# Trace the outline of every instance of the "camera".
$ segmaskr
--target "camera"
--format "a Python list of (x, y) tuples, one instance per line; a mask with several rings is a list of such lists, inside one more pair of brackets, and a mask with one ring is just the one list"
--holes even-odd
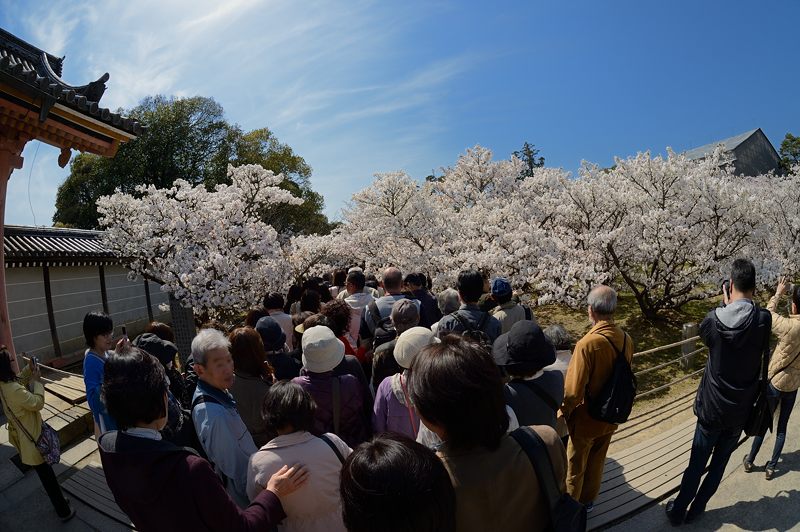
[(728, 298), (730, 297), (730, 280), (724, 280), (722, 283), (722, 290), (725, 297)]

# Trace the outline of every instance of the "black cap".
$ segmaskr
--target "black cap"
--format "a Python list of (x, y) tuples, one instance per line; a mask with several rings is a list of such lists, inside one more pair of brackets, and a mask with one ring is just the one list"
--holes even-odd
[(532, 321), (524, 320), (514, 323), (510, 331), (499, 336), (493, 344), (492, 353), (496, 364), (512, 374), (534, 373), (555, 362), (556, 358), (556, 350), (544, 335), (538, 324)]
[(174, 357), (178, 350), (175, 344), (166, 340), (163, 340), (154, 334), (150, 333), (143, 333), (135, 338), (132, 345), (147, 352), (149, 354), (157, 358), (165, 368), (170, 363), (174, 361)]
[(255, 329), (260, 335), (266, 351), (276, 351), (280, 349), (284, 346), (286, 339), (286, 335), (276, 320), (268, 315), (258, 320)]

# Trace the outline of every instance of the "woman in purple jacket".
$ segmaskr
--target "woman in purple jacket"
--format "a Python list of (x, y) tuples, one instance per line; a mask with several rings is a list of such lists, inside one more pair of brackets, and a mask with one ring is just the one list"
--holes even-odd
[(388, 431), (403, 434), (416, 440), (420, 420), (410, 400), (407, 385), (410, 368), (414, 358), (422, 349), (438, 340), (430, 329), (423, 327), (414, 327), (403, 332), (398, 338), (393, 353), (396, 361), (403, 371), (392, 376), (386, 377), (380, 384), (376, 392), (372, 422), (374, 434), (378, 434)]
[(266, 530), (278, 524), (285, 516), (280, 498), (293, 492), (305, 482), (308, 473), (302, 466), (283, 467), (269, 479), (264, 488), (246, 509), (240, 509), (227, 493), (221, 481), (208, 462), (187, 449), (162, 440), (159, 431), (166, 425), (167, 382), (163, 366), (153, 357), (135, 347), (126, 352), (117, 354), (106, 362), (101, 397), (120, 430), (104, 433), (99, 440), (100, 455), (108, 485), (120, 507), (140, 531), (182, 530), (201, 531), (245, 531)]
[(336, 375), (334, 370), (344, 359), (344, 345), (334, 334), (330, 328), (318, 325), (305, 330), (302, 337), (302, 356), (304, 372), (292, 381), (298, 384), (310, 394), (317, 405), (312, 433), (317, 436), (329, 432), (337, 435), (352, 448), (367, 440), (371, 434), (369, 419), (364, 407), (365, 401), (363, 388), (356, 377), (350, 374)]

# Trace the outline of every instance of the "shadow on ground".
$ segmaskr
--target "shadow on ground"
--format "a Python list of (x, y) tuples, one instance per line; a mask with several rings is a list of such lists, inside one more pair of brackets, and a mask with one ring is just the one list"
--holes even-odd
[[(796, 489), (779, 491), (774, 497), (765, 496), (755, 501), (740, 501), (728, 507), (708, 510), (701, 519), (696, 522), (699, 528), (716, 530), (723, 528), (727, 525), (733, 525), (745, 530), (759, 531), (764, 530), (789, 530), (797, 528), (800, 523), (800, 491)], [(778, 465), (778, 473), (773, 480), (788, 472), (800, 470), (800, 450), (782, 455)], [(771, 451), (771, 445), (769, 449), (762, 448), (763, 458), (759, 457), (756, 463), (760, 464), (750, 475), (764, 475), (764, 464), (769, 456), (763, 451)]]
[(702, 518), (697, 521), (697, 526), (703, 529), (717, 530), (723, 528), (727, 525), (734, 525), (742, 529), (754, 531), (769, 530), (789, 530), (795, 528), (800, 522), (797, 511), (800, 506), (800, 491), (793, 489), (788, 491), (781, 491), (774, 497), (764, 497), (756, 501), (741, 501), (729, 507), (707, 511)]

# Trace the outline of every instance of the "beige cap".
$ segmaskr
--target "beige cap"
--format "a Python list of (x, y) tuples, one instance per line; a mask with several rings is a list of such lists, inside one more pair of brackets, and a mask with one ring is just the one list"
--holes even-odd
[(439, 340), (430, 329), (423, 327), (417, 326), (403, 332), (398, 338), (393, 351), (395, 359), (401, 367), (406, 369), (410, 368), (414, 358), (422, 349), (428, 345), (439, 342)]

